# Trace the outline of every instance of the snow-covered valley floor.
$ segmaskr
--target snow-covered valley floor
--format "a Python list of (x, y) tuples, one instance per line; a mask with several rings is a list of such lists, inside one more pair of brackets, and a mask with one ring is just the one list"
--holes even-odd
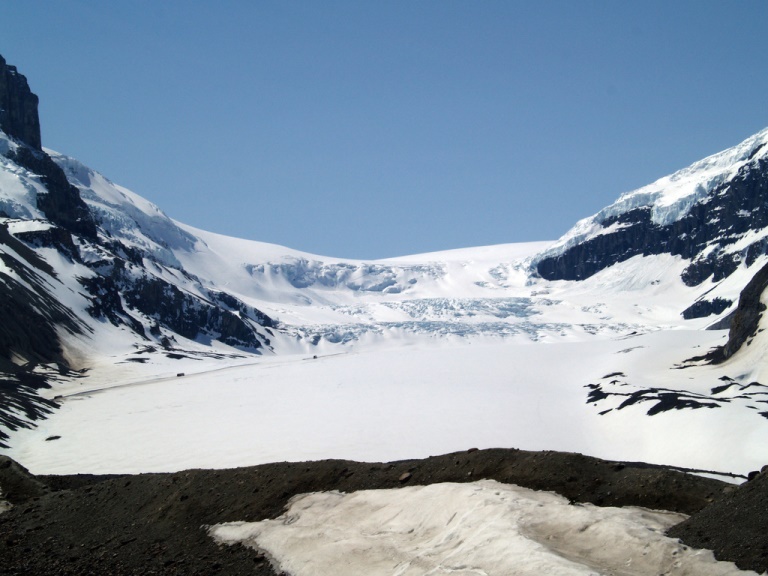
[[(48, 393), (59, 396), (61, 407), (35, 429), (16, 431), (8, 454), (36, 473), (128, 473), (242, 466), (271, 462), (341, 458), (362, 461), (386, 461), (421, 457), (475, 447), (501, 447), (578, 452), (607, 459), (651, 462), (690, 468), (745, 474), (765, 463), (768, 432), (765, 419), (750, 407), (762, 397), (728, 392), (712, 395), (712, 388), (722, 385), (723, 368), (700, 366), (675, 368), (685, 360), (723, 342), (724, 331), (670, 330), (631, 336), (539, 343), (522, 340), (470, 341), (459, 344), (415, 344), (323, 354), (246, 357), (227, 360), (160, 358), (164, 364), (112, 364), (96, 370), (93, 376), (58, 385)], [(649, 416), (650, 408), (665, 405), (658, 389), (685, 390), (684, 398), (694, 398), (694, 406), (676, 406)], [(634, 403), (618, 410), (629, 394), (646, 390)], [(601, 395), (597, 402), (589, 396), (596, 386)]]

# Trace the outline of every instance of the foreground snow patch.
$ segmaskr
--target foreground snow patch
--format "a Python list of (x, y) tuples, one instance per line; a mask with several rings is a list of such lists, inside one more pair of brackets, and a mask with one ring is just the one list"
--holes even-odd
[(490, 480), (466, 484), (447, 483), (390, 490), (371, 490), (346, 494), (335, 492), (313, 493), (295, 497), (282, 517), (255, 523), (235, 522), (210, 526), (209, 533), (220, 545), (241, 543), (263, 552), (271, 559), (278, 571), (297, 576), (387, 575), (394, 576), (435, 574), (474, 575), (621, 575), (714, 576), (756, 573), (738, 570), (732, 563), (717, 562), (710, 551), (693, 550), (663, 535), (666, 530), (686, 517), (680, 514), (636, 508), (615, 508), (568, 504), (568, 500), (553, 493), (539, 492)]

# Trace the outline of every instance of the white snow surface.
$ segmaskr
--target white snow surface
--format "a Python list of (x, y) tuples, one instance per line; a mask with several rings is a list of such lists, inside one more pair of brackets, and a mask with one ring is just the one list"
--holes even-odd
[[(231, 467), (271, 462), (342, 458), (363, 461), (383, 461), (423, 457), (475, 447), (514, 447), (532, 450), (550, 449), (584, 453), (612, 460), (644, 461), (700, 469), (745, 473), (765, 463), (768, 432), (765, 420), (748, 407), (755, 401), (734, 398), (715, 409), (673, 410), (648, 417), (645, 403), (616, 411), (621, 396), (598, 407), (586, 403), (587, 384), (600, 382), (605, 375), (621, 370), (625, 375), (622, 393), (651, 386), (705, 393), (718, 384), (723, 371), (713, 367), (693, 367), (679, 372), (673, 365), (724, 340), (724, 332), (670, 330), (628, 337), (572, 339), (549, 343), (518, 341), (422, 344), (401, 343), (317, 355), (285, 355), (237, 360), (241, 366), (222, 367), (220, 360), (165, 360), (165, 365), (116, 365), (87, 380), (58, 385), (49, 394), (62, 396), (60, 409), (33, 430), (17, 430), (8, 453), (35, 473), (129, 473)], [(119, 375), (123, 366), (136, 380), (120, 383)], [(737, 376), (739, 368), (733, 366), (725, 372)], [(186, 371), (177, 378), (172, 370)]]
[(445, 574), (461, 576), (541, 576), (609, 576), (717, 576), (757, 574), (737, 569), (733, 563), (715, 561), (712, 552), (692, 549), (664, 535), (665, 530), (686, 518), (681, 514), (628, 507), (620, 508), (572, 505), (563, 497), (488, 480), (465, 484), (446, 483), (389, 490), (372, 490), (349, 493), (327, 492), (301, 495), (292, 499), (283, 517), (253, 523), (235, 522), (210, 526), (209, 533), (219, 544), (243, 544), (265, 553), (278, 572), (299, 576), (414, 576)]

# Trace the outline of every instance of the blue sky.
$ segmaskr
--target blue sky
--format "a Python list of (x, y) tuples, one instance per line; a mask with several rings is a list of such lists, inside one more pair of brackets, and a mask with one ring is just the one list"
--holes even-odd
[(626, 192), (736, 143), (768, 125), (768, 49), (768, 1), (750, 1), (449, 1), (180, 1), (0, 0), (0, 53), (27, 77), (40, 103), (43, 145), (73, 156), (159, 205), (170, 217), (207, 230), (279, 244), (323, 255), (368, 259), (488, 244), (556, 239), (581, 218), (591, 215)]

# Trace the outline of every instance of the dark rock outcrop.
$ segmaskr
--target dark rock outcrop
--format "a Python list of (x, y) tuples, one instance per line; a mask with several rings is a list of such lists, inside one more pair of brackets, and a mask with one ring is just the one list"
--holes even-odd
[(34, 477), (28, 470), (7, 456), (0, 455), (0, 496), (13, 504), (18, 504), (43, 495), (49, 492), (48, 486), (43, 482)]
[(45, 152), (33, 150), (25, 146), (20, 146), (17, 150), (9, 154), (9, 158), (20, 166), (41, 177), (41, 181), (47, 190), (48, 194), (38, 194), (37, 199), (38, 208), (43, 211), (50, 221), (71, 232), (90, 240), (97, 240), (97, 225), (87, 206), (80, 196), (78, 189), (69, 182), (62, 169)]
[(701, 318), (716, 314), (719, 314), (726, 310), (732, 303), (732, 301), (718, 297), (711, 300), (702, 299), (696, 302), (683, 311), (682, 314), (683, 318), (688, 319)]
[(728, 341), (724, 346), (718, 347), (704, 357), (715, 364), (721, 363), (733, 356), (750, 339), (756, 335), (761, 317), (767, 306), (761, 302), (761, 296), (768, 287), (768, 264), (765, 264), (753, 277), (740, 294), (739, 302), (731, 321)]
[[(220, 305), (186, 294), (177, 287), (160, 279), (146, 276), (124, 285), (122, 293), (128, 306), (150, 317), (179, 335), (193, 340), (201, 336), (209, 336), (231, 346), (255, 349), (261, 348), (262, 344), (254, 326), (247, 321), (248, 315), (241, 316)], [(258, 310), (250, 309), (255, 320), (261, 324), (272, 325), (272, 320)], [(238, 301), (244, 311), (248, 311), (247, 307)]]
[[(0, 275), (0, 382), (0, 446), (4, 446), (8, 436), (5, 431), (31, 426), (31, 422), (44, 417), (54, 409), (56, 404), (38, 395), (36, 390), (49, 387), (47, 375), (35, 369), (40, 365), (56, 365), (59, 372), (68, 372), (69, 366), (62, 353), (57, 327), (71, 333), (81, 333), (86, 329), (75, 315), (43, 287), (55, 277), (51, 267), (32, 250), (11, 235), (4, 225), (0, 225), (0, 261), (17, 275), (20, 281), (10, 275)], [(6, 247), (19, 258), (13, 257), (5, 251)]]
[(63, 171), (46, 153), (42, 151), (38, 110), (38, 97), (32, 93), (25, 77), (17, 72), (16, 67), (7, 65), (5, 60), (0, 55), (0, 129), (20, 142), (20, 146), (9, 154), (9, 158), (22, 167), (39, 176), (48, 193), (38, 195), (38, 206), (46, 215), (48, 219), (69, 231), (92, 240), (96, 239), (97, 227), (91, 214), (76, 188), (68, 181)]
[(759, 573), (765, 573), (768, 569), (768, 516), (765, 512), (768, 508), (768, 473), (762, 472), (690, 518), (669, 530), (669, 535), (676, 538), (693, 547), (713, 550), (717, 559), (723, 561), (733, 561), (741, 570), (752, 570)]
[[(275, 327), (274, 320), (259, 310), (245, 304), (230, 294), (207, 290), (198, 284), (196, 289), (205, 294), (205, 298), (185, 291), (160, 277), (148, 275), (133, 250), (126, 250), (135, 257), (129, 260), (116, 256), (108, 263), (101, 262), (92, 267), (101, 271), (95, 276), (78, 280), (91, 296), (90, 314), (95, 318), (107, 319), (114, 325), (125, 325), (143, 338), (148, 338), (139, 318), (151, 320), (155, 336), (161, 336), (160, 327), (189, 339), (214, 339), (234, 347), (256, 350), (271, 342), (259, 329)], [(113, 250), (120, 243), (112, 243)]]
[(750, 266), (758, 256), (768, 253), (765, 241), (756, 241), (738, 254), (727, 252), (724, 248), (736, 242), (751, 230), (761, 230), (768, 227), (768, 159), (759, 158), (743, 166), (734, 178), (717, 186), (704, 198), (693, 205), (684, 217), (668, 225), (653, 223), (650, 206), (640, 207), (602, 221), (601, 226), (606, 229), (615, 224), (622, 225), (613, 232), (595, 236), (573, 246), (560, 255), (543, 258), (536, 265), (539, 274), (547, 280), (583, 280), (608, 267), (638, 255), (648, 256), (666, 253), (692, 260), (681, 276), (688, 286), (699, 285), (710, 277), (716, 282), (732, 274), (743, 260)]
[(38, 97), (32, 93), (25, 77), (18, 72), (15, 66), (8, 65), (2, 56), (0, 56), (0, 128), (7, 134), (25, 143), (29, 146), (39, 151), (41, 150), (41, 138), (38, 111)]

